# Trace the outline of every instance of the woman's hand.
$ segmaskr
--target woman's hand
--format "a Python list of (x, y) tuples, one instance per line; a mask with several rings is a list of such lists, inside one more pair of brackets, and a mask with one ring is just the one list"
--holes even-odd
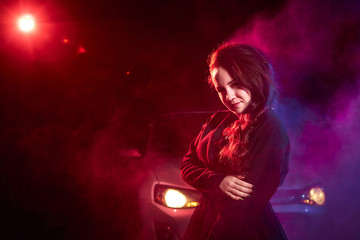
[(235, 200), (243, 200), (243, 198), (248, 197), (252, 191), (253, 185), (244, 181), (241, 180), (245, 178), (246, 177), (239, 175), (227, 175), (222, 181), (219, 186), (222, 191), (231, 198)]

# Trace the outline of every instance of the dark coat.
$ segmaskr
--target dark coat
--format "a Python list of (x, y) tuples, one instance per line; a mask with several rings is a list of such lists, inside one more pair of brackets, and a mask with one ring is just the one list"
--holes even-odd
[(273, 110), (268, 109), (260, 118), (253, 133), (250, 137), (249, 155), (252, 159), (248, 175), (244, 180), (254, 185), (254, 190), (249, 197), (242, 200), (234, 200), (224, 194), (219, 187), (220, 183), (228, 173), (223, 170), (218, 161), (219, 148), (218, 143), (221, 139), (223, 130), (238, 118), (230, 111), (221, 111), (214, 114), (202, 128), (199, 134), (190, 145), (188, 153), (184, 157), (181, 167), (183, 179), (192, 186), (200, 191), (202, 195), (198, 206), (194, 212), (185, 235), (185, 239), (286, 239), (286, 236), (269, 202), (270, 199), (284, 179), (288, 171), (289, 141), (283, 126), (278, 117)]

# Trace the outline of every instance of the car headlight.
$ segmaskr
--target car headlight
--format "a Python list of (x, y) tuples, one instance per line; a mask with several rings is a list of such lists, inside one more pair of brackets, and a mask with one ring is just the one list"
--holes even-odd
[(200, 197), (200, 193), (196, 190), (180, 188), (162, 185), (156, 185), (154, 191), (154, 197), (156, 202), (170, 208), (193, 208), (197, 206)]
[(325, 189), (319, 186), (315, 186), (310, 188), (302, 195), (302, 202), (311, 205), (316, 205), (320, 206), (325, 204), (326, 199)]

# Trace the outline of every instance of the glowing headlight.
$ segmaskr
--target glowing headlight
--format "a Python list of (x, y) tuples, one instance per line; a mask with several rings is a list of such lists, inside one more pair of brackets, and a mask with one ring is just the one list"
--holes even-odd
[(200, 193), (198, 191), (190, 189), (176, 188), (168, 186), (158, 185), (156, 185), (154, 190), (154, 194), (155, 200), (156, 202), (161, 204), (170, 208), (192, 208), (197, 206), (198, 205), (198, 201), (200, 197)]
[(324, 204), (326, 199), (325, 194), (325, 192), (323, 188), (316, 186), (311, 188), (310, 188), (307, 193), (303, 195), (303, 202), (310, 205), (319, 205), (319, 206)]
[(317, 205), (323, 205), (325, 202), (325, 193), (322, 188), (318, 187), (312, 187), (309, 192), (309, 196), (310, 200), (314, 201)]
[(168, 189), (165, 193), (165, 195), (164, 196), (166, 205), (173, 208), (180, 208), (184, 206), (186, 204), (187, 200), (185, 196), (185, 195), (178, 191), (173, 189)]

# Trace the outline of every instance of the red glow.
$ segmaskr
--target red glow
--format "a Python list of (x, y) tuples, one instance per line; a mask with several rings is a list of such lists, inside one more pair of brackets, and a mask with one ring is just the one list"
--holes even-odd
[(81, 45), (78, 49), (78, 53), (86, 53), (86, 51)]
[(128, 71), (127, 70), (126, 75), (130, 75), (130, 71)]
[(64, 38), (63, 41), (63, 43), (69, 43), (69, 40), (66, 38)]
[(18, 26), (21, 31), (26, 32), (30, 32), (34, 30), (35, 26), (35, 21), (34, 17), (30, 14), (26, 14), (22, 16), (18, 19)]

